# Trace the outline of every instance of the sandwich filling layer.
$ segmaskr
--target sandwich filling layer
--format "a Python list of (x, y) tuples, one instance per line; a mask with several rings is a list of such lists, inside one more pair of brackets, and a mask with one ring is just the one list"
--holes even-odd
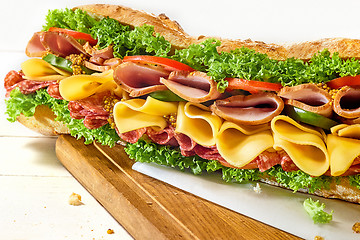
[(248, 48), (237, 48), (230, 51), (221, 51), (222, 43), (217, 39), (208, 39), (184, 48), (174, 49), (169, 41), (154, 31), (154, 27), (146, 24), (132, 28), (107, 17), (94, 17), (79, 9), (49, 11), (43, 31), (37, 32), (29, 41), (26, 52), (30, 59), (23, 63), (20, 71), (10, 71), (5, 78), (4, 85), (7, 97), (7, 113), (11, 122), (21, 114), (28, 117), (33, 115), (37, 106), (44, 105), (50, 107), (56, 116), (56, 120), (65, 123), (73, 136), (84, 139), (87, 144), (96, 141), (113, 147), (119, 140), (126, 141), (126, 150), (130, 157), (138, 161), (154, 162), (182, 169), (189, 168), (196, 174), (206, 171), (221, 171), (225, 180), (243, 182), (267, 178), (295, 191), (306, 188), (311, 192), (327, 188), (341, 178), (347, 179), (353, 187), (360, 189), (360, 107), (358, 103), (360, 82), (357, 75), (360, 71), (360, 62), (355, 59), (342, 60), (336, 52), (331, 54), (326, 49), (316, 54), (308, 61), (292, 58), (276, 60)]

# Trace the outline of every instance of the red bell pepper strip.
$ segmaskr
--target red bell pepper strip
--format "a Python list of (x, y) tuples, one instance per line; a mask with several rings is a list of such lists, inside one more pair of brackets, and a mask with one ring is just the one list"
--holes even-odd
[(279, 91), (282, 87), (283, 86), (279, 83), (275, 83), (258, 81), (252, 80), (246, 80), (238, 78), (226, 78), (227, 82), (228, 80), (228, 85), (227, 90), (232, 90), (239, 89), (247, 91), (251, 93), (257, 93), (260, 91)]
[(79, 39), (83, 40), (88, 41), (90, 45), (95, 45), (97, 44), (97, 40), (96, 40), (89, 34), (76, 31), (68, 29), (58, 28), (54, 27), (50, 27), (48, 31), (53, 32), (59, 32), (64, 33), (75, 38), (75, 39)]
[(125, 56), (123, 60), (123, 62), (132, 62), (148, 64), (154, 64), (163, 66), (166, 69), (170, 71), (190, 71), (188, 72), (194, 71), (194, 69), (187, 65), (182, 63), (175, 60), (162, 57), (145, 55), (137, 55), (135, 56)]
[(334, 79), (326, 83), (327, 86), (333, 89), (338, 89), (344, 86), (360, 86), (360, 75), (355, 75), (357, 76), (346, 76)]

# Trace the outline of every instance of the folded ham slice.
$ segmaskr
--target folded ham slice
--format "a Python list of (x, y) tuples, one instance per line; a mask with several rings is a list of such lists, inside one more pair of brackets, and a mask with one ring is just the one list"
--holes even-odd
[(111, 68), (110, 66), (98, 65), (88, 61), (84, 61), (84, 66), (90, 69), (95, 71), (102, 72), (110, 70)]
[(105, 60), (109, 59), (114, 57), (113, 52), (113, 47), (114, 46), (110, 45), (108, 47), (101, 49), (97, 49), (93, 47), (88, 43), (90, 42), (86, 42), (83, 46), (84, 50), (90, 55), (94, 58), (101, 58)]
[(217, 89), (217, 85), (215, 81), (211, 77), (206, 75), (206, 73), (197, 71), (191, 72), (175, 71), (170, 74), (168, 78), (162, 78), (161, 81), (170, 90), (182, 98), (191, 102), (198, 103), (206, 102), (207, 101), (217, 99), (221, 94)]
[(95, 58), (91, 57), (90, 60), (91, 61), (84, 61), (84, 66), (92, 70), (100, 72), (104, 72), (110, 70), (110, 69), (114, 69), (123, 62), (122, 61), (120, 58), (113, 58), (105, 60), (101, 58)]
[(42, 57), (47, 51), (45, 47), (42, 43), (40, 37), (40, 35), (43, 33), (41, 32), (35, 32), (32, 37), (28, 43), (26, 48), (25, 52), (28, 57)]
[(239, 124), (256, 125), (270, 122), (274, 117), (280, 114), (284, 107), (284, 104), (281, 98), (276, 95), (276, 94), (268, 92), (256, 94), (246, 96), (244, 95), (238, 95), (230, 97), (226, 99), (220, 100), (215, 101), (213, 105), (211, 106), (211, 110), (217, 115), (229, 121)]
[(277, 95), (285, 99), (285, 104), (290, 105), (312, 112), (322, 115), (326, 117), (331, 117), (332, 113), (332, 107), (331, 103), (332, 103), (331, 95), (325, 90), (320, 88), (314, 84), (302, 84), (297, 86), (289, 87), (283, 87)]
[(136, 97), (151, 93), (151, 92), (158, 91), (166, 90), (168, 88), (160, 82), (160, 78), (166, 78), (169, 76), (170, 72), (161, 67), (149, 65), (133, 63), (131, 62), (125, 62), (116, 67), (114, 74), (114, 78), (115, 82), (123, 88), (132, 97)]
[(119, 58), (110, 58), (112, 59), (108, 59), (103, 62), (104, 67), (105, 66), (109, 66), (113, 69), (122, 63), (122, 60)]
[(337, 117), (337, 120), (342, 123), (350, 125), (355, 124), (360, 124), (360, 117), (356, 118), (351, 118)]
[(355, 88), (347, 86), (341, 88), (336, 94), (334, 99), (333, 106), (334, 111), (340, 116), (344, 118), (352, 119), (359, 118), (360, 116), (360, 88)]
[(42, 57), (46, 53), (52, 53), (61, 57), (65, 57), (71, 54), (78, 54), (82, 53), (87, 55), (81, 44), (74, 38), (66, 34), (57, 32), (36, 32), (28, 43), (26, 50), (26, 55), (29, 57)]
[(86, 42), (83, 46), (84, 50), (90, 55), (89, 61), (85, 61), (84, 63), (85, 67), (89, 68), (89, 69), (101, 72), (103, 72), (114, 68), (122, 63), (122, 60), (119, 58), (114, 58), (113, 51), (113, 46), (111, 45), (105, 48), (101, 49), (97, 49), (93, 47), (88, 43), (90, 42)]

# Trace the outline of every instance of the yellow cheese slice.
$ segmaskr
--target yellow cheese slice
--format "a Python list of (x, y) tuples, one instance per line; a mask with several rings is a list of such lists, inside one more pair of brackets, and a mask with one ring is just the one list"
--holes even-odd
[(121, 101), (115, 104), (113, 111), (114, 121), (116, 126), (119, 133), (123, 133), (138, 129), (145, 127), (153, 127), (157, 130), (160, 130), (164, 128), (168, 125), (164, 117), (164, 116), (178, 112), (177, 111), (178, 102), (168, 102), (160, 101), (148, 96), (146, 100), (142, 99), (132, 99), (125, 101)]
[(95, 73), (91, 75), (75, 75), (66, 78), (60, 81), (59, 86), (59, 90), (62, 97), (66, 100), (71, 101), (83, 99), (92, 95), (98, 92), (109, 91), (113, 92), (120, 97), (122, 91), (118, 89), (120, 88), (115, 82), (113, 78), (113, 70), (109, 70), (102, 73)]
[[(257, 134), (256, 133), (271, 129), (270, 123), (264, 123), (266, 124), (254, 125), (247, 125), (231, 124), (231, 126), (237, 126), (235, 127), (242, 130), (240, 131), (244, 134), (249, 135)], [(227, 121), (222, 124), (226, 126), (228, 125), (232, 122)], [(220, 127), (223, 129), (224, 126)]]
[(357, 158), (360, 154), (360, 140), (356, 139), (341, 137), (331, 134), (327, 135), (327, 142), (328, 150), (330, 158), (330, 168), (332, 176), (338, 176), (346, 172), (352, 164), (355, 158)]
[(243, 167), (257, 157), (259, 154), (273, 146), (273, 138), (272, 134), (268, 125), (253, 126), (249, 130), (249, 126), (243, 126), (227, 121), (222, 124), (222, 125), (220, 130), (216, 138), (216, 144), (219, 152), (222, 157), (229, 163), (234, 166), (239, 167)]
[(71, 76), (71, 73), (68, 72), (55, 67), (47, 62), (41, 59), (36, 58), (32, 58), (28, 60), (27, 60), (21, 64), (21, 69), (25, 76), (23, 77), (26, 79), (40, 81), (47, 81), (60, 80), (65, 78)]
[(343, 137), (358, 139), (360, 139), (360, 124), (346, 125), (348, 124), (340, 124), (331, 128), (331, 133), (338, 136)]
[(215, 138), (220, 128), (222, 123), (222, 119), (216, 115), (211, 112), (209, 108), (201, 104), (194, 103), (188, 102), (180, 102), (177, 115), (176, 127), (175, 131), (186, 135), (192, 139), (197, 143), (203, 146), (211, 146), (215, 145)]
[(290, 157), (298, 168), (310, 175), (315, 176), (319, 176), (325, 173), (329, 167), (329, 156), (325, 144), (322, 133), (311, 127), (303, 125), (286, 116), (280, 115), (271, 120), (271, 127), (274, 137), (274, 150), (284, 150)]
[(348, 127), (346, 126), (350, 126), (346, 124), (339, 124), (335, 126), (330, 129), (331, 133), (335, 135), (338, 135), (338, 131), (342, 129)]

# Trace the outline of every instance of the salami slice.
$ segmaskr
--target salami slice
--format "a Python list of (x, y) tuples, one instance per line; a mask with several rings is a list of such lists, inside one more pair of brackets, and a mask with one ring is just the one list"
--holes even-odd
[(98, 128), (108, 123), (107, 119), (109, 118), (109, 114), (104, 108), (104, 99), (106, 96), (110, 96), (111, 92), (101, 92), (80, 100), (70, 101), (68, 105), (68, 108), (70, 112), (70, 116), (75, 119), (84, 119), (84, 124), (86, 128), (93, 129)]

